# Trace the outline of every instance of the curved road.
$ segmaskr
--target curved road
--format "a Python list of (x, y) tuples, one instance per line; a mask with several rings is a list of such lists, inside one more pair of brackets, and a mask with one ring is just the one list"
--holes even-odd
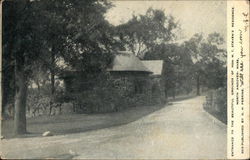
[[(82, 158), (109, 159), (163, 159), (226, 159), (226, 125), (215, 119), (213, 117), (203, 110), (202, 105), (204, 101), (205, 97), (196, 97), (191, 99), (175, 102), (171, 105), (165, 107), (138, 120), (128, 124), (115, 127), (97, 130), (89, 132), (65, 135), (63, 136), (43, 137), (29, 138), (21, 140), (19, 139), (14, 139), (5, 144), (7, 148), (8, 144), (17, 144), (13, 146), (9, 146), (13, 153), (4, 153), (9, 158), (13, 157), (26, 158), (71, 158), (78, 159)], [(15, 146), (19, 148), (18, 150)]]

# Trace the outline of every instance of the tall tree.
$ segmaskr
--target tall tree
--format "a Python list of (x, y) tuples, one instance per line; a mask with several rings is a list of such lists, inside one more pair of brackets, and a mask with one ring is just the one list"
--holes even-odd
[(54, 92), (54, 77), (57, 71), (56, 61), (63, 57), (65, 65), (70, 65), (75, 68), (90, 72), (95, 70), (102, 71), (108, 64), (112, 56), (112, 47), (117, 42), (113, 40), (112, 27), (105, 19), (103, 15), (111, 5), (104, 1), (91, 1), (63, 0), (54, 0), (34, 1), (24, 0), (22, 1), (6, 1), (3, 5), (3, 21), (5, 22), (3, 28), (3, 40), (4, 52), (8, 55), (13, 57), (8, 65), (14, 65), (15, 69), (15, 103), (14, 130), (15, 134), (21, 134), (26, 133), (26, 105), (28, 82), (34, 72), (33, 66), (42, 64), (48, 67), (51, 74), (51, 92)]
[(161, 10), (149, 8), (146, 13), (145, 15), (133, 16), (131, 20), (124, 24), (117, 26), (116, 31), (117, 29), (117, 34), (119, 37), (122, 43), (126, 45), (123, 45), (130, 50), (136, 55), (141, 58), (143, 58), (144, 54), (148, 51), (152, 49), (157, 45), (159, 45), (162, 43), (167, 43), (175, 38), (175, 32), (177, 28), (178, 30), (178, 24), (175, 20), (171, 15), (166, 16), (163, 10)]
[[(215, 87), (207, 84), (217, 84), (214, 82), (223, 81), (220, 77), (221, 76), (225, 77), (225, 74), (216, 74), (216, 72), (224, 73), (225, 71), (225, 50), (220, 48), (220, 47), (224, 42), (224, 41), (220, 34), (216, 33), (213, 33), (208, 35), (207, 39), (204, 38), (202, 34), (195, 34), (190, 40), (185, 42), (184, 45), (187, 52), (189, 52), (192, 57), (193, 63), (193, 70), (192, 68), (194, 78), (196, 79), (196, 94), (200, 96), (200, 91), (201, 83), (206, 86), (210, 88)], [(220, 85), (215, 86), (219, 88)]]
[(149, 60), (164, 60), (165, 64), (164, 65), (163, 71), (163, 75), (165, 83), (165, 91), (166, 99), (169, 95), (170, 91), (172, 92), (172, 96), (175, 97), (176, 93), (176, 89), (186, 85), (187, 79), (189, 76), (189, 71), (192, 65), (192, 62), (191, 57), (186, 51), (185, 53), (185, 48), (181, 45), (176, 44), (172, 43), (174, 44), (163, 44), (157, 45), (149, 51), (145, 53), (144, 59)]
[(6, 22), (3, 26), (3, 43), (5, 50), (3, 51), (10, 56), (13, 56), (12, 62), (6, 65), (15, 65), (15, 102), (14, 123), (15, 125), (14, 130), (15, 134), (21, 134), (26, 133), (26, 102), (28, 82), (28, 77), (32, 71), (31, 67), (35, 61), (41, 45), (40, 40), (38, 33), (40, 33), (38, 24), (35, 26), (33, 22), (39, 20), (36, 14), (36, 9), (32, 7), (31, 1), (24, 0), (26, 1), (6, 1), (3, 5), (3, 21)]

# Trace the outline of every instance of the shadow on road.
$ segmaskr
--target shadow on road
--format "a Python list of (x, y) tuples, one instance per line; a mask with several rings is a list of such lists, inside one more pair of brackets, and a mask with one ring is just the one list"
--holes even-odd
[(186, 96), (182, 96), (176, 97), (174, 100), (172, 97), (167, 100), (170, 102), (174, 102), (183, 100), (190, 99), (198, 96), (196, 95), (184, 95)]

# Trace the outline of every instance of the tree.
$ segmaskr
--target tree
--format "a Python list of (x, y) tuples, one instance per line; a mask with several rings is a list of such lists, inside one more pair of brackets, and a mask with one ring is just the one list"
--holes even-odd
[(226, 63), (225, 50), (220, 48), (223, 43), (223, 39), (219, 33), (213, 33), (209, 34), (207, 38), (203, 38), (202, 34), (197, 34), (193, 36), (190, 40), (183, 43), (179, 45), (175, 44), (165, 44), (155, 45), (150, 50), (145, 53), (144, 59), (153, 60), (164, 60), (165, 62), (163, 75), (165, 79), (165, 94), (167, 98), (170, 90), (172, 92), (172, 96), (175, 97), (176, 93), (180, 91), (188, 93), (192, 90), (195, 80), (196, 94), (200, 96), (200, 91), (201, 85), (205, 86), (209, 88), (218, 88), (225, 84), (226, 78)]
[(38, 20), (39, 17), (36, 16), (36, 9), (32, 7), (31, 1), (22, 1), (18, 2), (14, 1), (13, 2), (7, 1), (3, 4), (3, 21), (6, 22), (3, 26), (3, 40), (4, 52), (9, 56), (13, 57), (11, 63), (6, 65), (15, 65), (15, 102), (14, 123), (15, 125), (14, 130), (15, 134), (21, 134), (26, 133), (26, 102), (28, 82), (28, 77), (30, 74), (32, 69), (31, 67), (34, 63), (39, 53), (39, 49), (41, 45), (39, 38), (39, 26), (33, 24), (33, 22)]
[(133, 16), (133, 18), (126, 23), (121, 25), (117, 26), (116, 30), (117, 34), (124, 47), (130, 50), (136, 55), (141, 58), (143, 58), (144, 54), (148, 51), (152, 49), (157, 45), (159, 45), (162, 43), (167, 43), (175, 38), (175, 30), (178, 29), (178, 24), (175, 20), (171, 15), (167, 16), (165, 14), (163, 10), (161, 10), (149, 8), (146, 13), (145, 15)]
[(200, 89), (201, 83), (206, 86), (210, 88), (218, 88), (223, 82), (224, 81), (222, 77), (225, 77), (225, 57), (226, 57), (224, 49), (220, 49), (219, 46), (220, 45), (224, 43), (224, 41), (220, 34), (216, 33), (213, 33), (208, 35), (207, 39), (204, 39), (203, 35), (201, 34), (196, 34), (188, 41), (184, 42), (184, 46), (187, 52), (191, 55), (193, 62), (193, 76), (196, 80), (196, 90), (197, 90), (196, 94), (200, 96)]
[[(85, 72), (92, 71), (100, 71), (105, 69), (110, 62), (112, 57), (113, 49), (117, 42), (113, 39), (113, 26), (105, 20), (104, 15), (111, 6), (111, 4), (105, 1), (102, 2), (98, 1), (66, 1), (63, 3), (59, 3), (60, 10), (64, 10), (63, 15), (61, 12), (55, 13), (59, 16), (63, 17), (63, 20), (59, 20), (59, 22), (63, 21), (66, 26), (64, 26), (63, 34), (63, 40), (61, 44), (56, 43), (56, 52), (59, 56), (63, 58), (65, 64), (70, 66), (74, 68)], [(57, 24), (53, 26), (56, 28), (62, 26)], [(52, 8), (53, 12), (56, 9)]]
[(55, 0), (33, 1), (26, 0), (22, 1), (6, 1), (3, 5), (3, 21), (5, 22), (3, 28), (3, 44), (6, 55), (12, 56), (10, 64), (4, 63), (5, 67), (12, 65), (15, 69), (15, 103), (14, 130), (15, 134), (22, 134), (26, 133), (26, 104), (28, 83), (34, 74), (33, 67), (37, 65), (46, 66), (51, 74), (51, 91), (54, 92), (54, 82), (53, 78), (58, 70), (56, 65), (56, 61), (61, 58), (64, 60), (65, 65), (70, 65), (81, 70), (86, 72), (97, 71), (101, 71), (105, 69), (111, 60), (112, 56), (112, 46), (116, 44), (113, 38), (112, 31), (112, 26), (105, 20), (103, 15), (110, 6), (110, 4), (104, 1), (87, 1), (65, 0)]
[(4, 53), (3, 51), (2, 54), (2, 93), (2, 115), (3, 119), (13, 118), (11, 114), (11, 111), (13, 111), (13, 106), (14, 106), (12, 102), (14, 102), (15, 90), (15, 76), (14, 72), (15, 68), (13, 64), (12, 65), (10, 64), (14, 62), (13, 60), (13, 56), (8, 55), (7, 52), (4, 52), (7, 50), (6, 46), (3, 46)]
[[(144, 59), (147, 60), (164, 60), (163, 73), (163, 75), (165, 83), (165, 94), (167, 99), (171, 90), (173, 98), (175, 98), (176, 93), (176, 89), (186, 85), (187, 80), (189, 76), (189, 72), (190, 68), (192, 65), (192, 61), (190, 55), (186, 52), (185, 51), (185, 47), (184, 49), (183, 45), (179, 45), (172, 43), (174, 44), (164, 44), (156, 45), (149, 51), (145, 53)], [(190, 90), (187, 86), (185, 90)]]

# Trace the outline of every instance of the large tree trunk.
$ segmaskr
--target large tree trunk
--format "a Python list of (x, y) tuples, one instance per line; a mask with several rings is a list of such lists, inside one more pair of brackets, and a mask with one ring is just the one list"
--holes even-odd
[(8, 92), (9, 94), (8, 89), (9, 91), (11, 90), (8, 84), (6, 84), (10, 82), (10, 79), (7, 83), (6, 81), (3, 77), (4, 76), (8, 76), (4, 73), (6, 72), (2, 72), (2, 84), (1, 83), (2, 87), (1, 85), (2, 89), (1, 91), (2, 99), (2, 114), (1, 112), (3, 120), (4, 120), (5, 118), (6, 120), (9, 115), (7, 113), (7, 105), (9, 101), (9, 97)]
[(17, 69), (16, 72), (17, 81), (16, 83), (17, 87), (15, 101), (14, 119), (14, 134), (17, 135), (24, 134), (27, 132), (26, 127), (26, 108), (27, 90), (27, 79), (25, 76), (24, 70), (22, 69)]
[(56, 48), (52, 47), (51, 54), (51, 60), (50, 64), (51, 63), (50, 73), (51, 79), (50, 77), (51, 85), (51, 97), (49, 105), (49, 115), (51, 115), (53, 106), (54, 95), (55, 91), (55, 49)]
[[(11, 109), (12, 111), (15, 109), (11, 106), (15, 106), (13, 105), (8, 105), (9, 104), (14, 104), (14, 100), (15, 90), (14, 91), (15, 86), (12, 86), (14, 81), (15, 81), (15, 69), (14, 65), (11, 65), (13, 60), (15, 59), (15, 57), (12, 53), (11, 50), (13, 47), (14, 40), (13, 36), (9, 36), (8, 39), (8, 44), (4, 51), (2, 53), (2, 85), (1, 83), (2, 91), (2, 114), (3, 118), (10, 116), (6, 113), (8, 109), (7, 106), (12, 107)], [(10, 6), (11, 11), (14, 11), (13, 6)], [(13, 31), (13, 27), (9, 27), (10, 31)], [(11, 12), (11, 15), (9, 15), (10, 17), (14, 15), (12, 14), (15, 12)], [(13, 118), (12, 116), (11, 118)]]
[(49, 105), (49, 115), (51, 115), (53, 104), (55, 89), (55, 75), (53, 67), (50, 71), (51, 71), (51, 95)]
[(55, 90), (55, 67), (54, 69), (55, 65), (55, 52), (54, 54), (55, 51), (52, 47), (51, 58), (51, 70), (50, 68), (51, 76), (51, 94), (53, 97)]
[(53, 96), (55, 92), (55, 74), (52, 68), (51, 73), (51, 95)]
[(197, 85), (196, 83), (197, 91), (197, 95), (200, 95), (200, 75), (198, 73), (196, 81)]

